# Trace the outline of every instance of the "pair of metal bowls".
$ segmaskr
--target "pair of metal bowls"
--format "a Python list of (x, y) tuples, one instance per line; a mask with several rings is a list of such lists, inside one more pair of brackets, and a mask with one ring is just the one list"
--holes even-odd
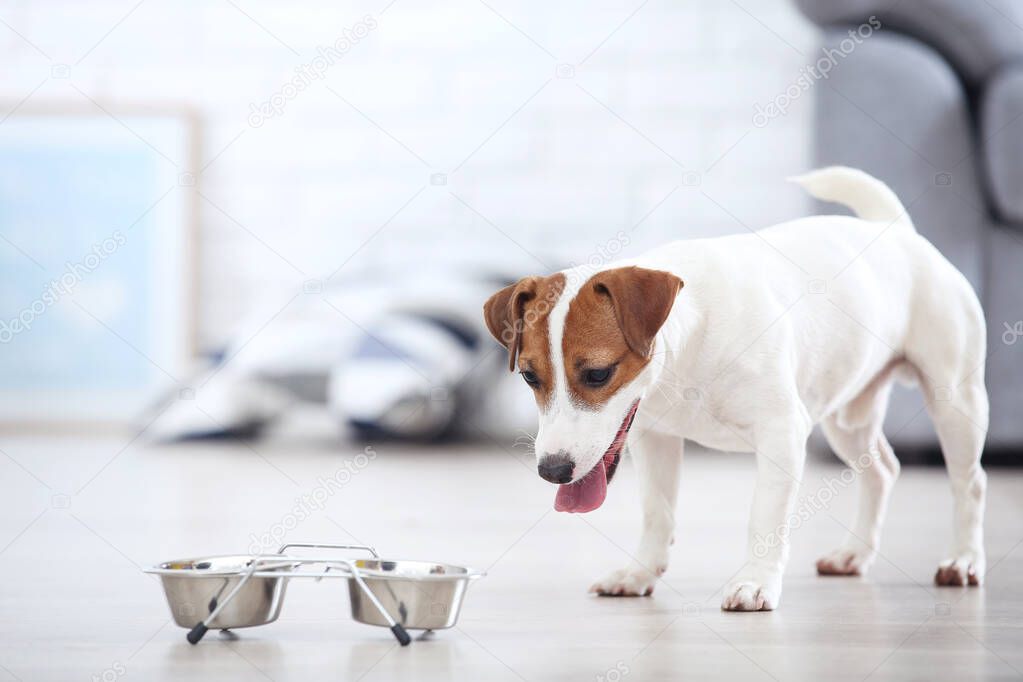
[[(353, 619), (362, 623), (393, 628), (396, 623), (407, 629), (434, 630), (449, 628), (456, 624), (469, 582), (484, 575), (464, 567), (419, 561), (396, 561), (380, 559), (372, 548), (359, 546), (291, 544), (283, 546), (276, 555), (232, 555), (164, 562), (146, 571), (160, 577), (175, 623), (181, 627), (194, 628), (198, 620), (205, 628), (234, 629), (268, 624), (277, 619), (282, 607), (288, 581), (295, 578), (347, 579)], [(373, 559), (334, 561), (321, 558), (303, 558), (284, 555), (285, 550), (293, 547), (308, 547), (367, 551), (373, 554)]]

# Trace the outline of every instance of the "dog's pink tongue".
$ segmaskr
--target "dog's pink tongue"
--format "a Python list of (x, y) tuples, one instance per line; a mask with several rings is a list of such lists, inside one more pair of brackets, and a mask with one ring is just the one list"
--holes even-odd
[(602, 457), (597, 465), (583, 478), (571, 484), (560, 485), (556, 497), (554, 507), (556, 511), (565, 512), (584, 513), (597, 509), (605, 501), (607, 490), (607, 479), (605, 462)]

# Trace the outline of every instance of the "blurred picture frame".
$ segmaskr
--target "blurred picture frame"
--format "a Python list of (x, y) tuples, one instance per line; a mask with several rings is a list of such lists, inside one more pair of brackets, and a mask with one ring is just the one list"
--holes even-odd
[(0, 424), (131, 424), (157, 397), (181, 383), (197, 353), (198, 202), (200, 122), (188, 107), (141, 103), (109, 103), (88, 99), (36, 103), (0, 102), (0, 111), (8, 112), (0, 122), (0, 376)]

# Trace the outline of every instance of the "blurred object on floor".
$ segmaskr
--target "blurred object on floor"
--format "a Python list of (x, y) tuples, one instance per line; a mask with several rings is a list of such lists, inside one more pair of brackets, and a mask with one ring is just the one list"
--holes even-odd
[(520, 390), (518, 377), (508, 372), (506, 356), (484, 328), (481, 304), (492, 291), (515, 280), (512, 275), (436, 269), (410, 273), (368, 272), (324, 285), (316, 280), (281, 305), (279, 301), (255, 313), (211, 367), (195, 378), (191, 386), (170, 394), (144, 418), (150, 438), (169, 440), (255, 435), (298, 403), (322, 404), (350, 436), (429, 440), (468, 434), (508, 440), (535, 426), (535, 411), (527, 391)]

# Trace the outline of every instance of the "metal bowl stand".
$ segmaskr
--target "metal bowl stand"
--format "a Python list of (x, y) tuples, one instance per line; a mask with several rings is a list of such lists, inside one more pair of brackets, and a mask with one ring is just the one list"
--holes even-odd
[[(234, 587), (222, 600), (218, 600), (207, 616), (190, 630), (186, 636), (188, 642), (194, 645), (202, 639), (217, 616), (235, 597), (246, 583), (253, 577), (278, 578), (312, 578), (318, 580), (326, 577), (328, 572), (334, 569), (333, 577), (349, 577), (354, 579), (362, 591), (386, 621), (391, 631), (401, 646), (406, 646), (411, 643), (411, 638), (405, 628), (392, 617), (365, 583), (354, 560), (346, 559), (337, 559), (286, 557), (282, 554), (290, 548), (353, 550), (369, 552), (374, 558), (380, 559), (374, 548), (362, 545), (341, 545), (290, 543), (281, 546), (274, 555), (258, 555), (253, 557), (239, 582)], [(298, 566), (323, 566), (323, 570), (318, 573), (295, 571)]]

